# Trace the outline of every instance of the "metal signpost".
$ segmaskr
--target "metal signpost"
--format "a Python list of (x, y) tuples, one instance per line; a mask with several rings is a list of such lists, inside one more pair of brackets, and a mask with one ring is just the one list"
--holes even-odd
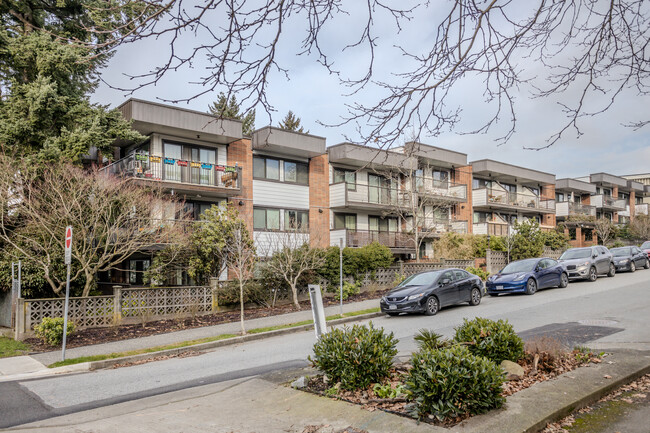
[(316, 338), (319, 339), (321, 335), (327, 332), (326, 325), (325, 315), (322, 300), (320, 285), (316, 285), (310, 284), (308, 286), (315, 328)]
[(62, 361), (65, 361), (66, 338), (67, 336), (68, 308), (69, 302), (70, 280), (71, 256), (72, 234), (72, 226), (66, 227), (65, 244), (65, 260), (64, 262), (67, 266), (66, 293), (65, 297), (64, 312), (63, 336), (62, 347)]
[(340, 314), (342, 318), (343, 316), (343, 239), (340, 239)]

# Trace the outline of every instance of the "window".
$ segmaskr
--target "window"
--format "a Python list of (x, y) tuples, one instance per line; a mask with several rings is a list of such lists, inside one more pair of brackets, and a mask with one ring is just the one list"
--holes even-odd
[(129, 260), (129, 284), (142, 285), (144, 284), (144, 272), (147, 271), (150, 265), (150, 259), (146, 259), (142, 260)]
[(487, 188), (491, 187), (491, 182), (488, 180), (474, 178), (472, 182), (472, 186), (474, 190), (475, 189)]
[(397, 218), (373, 216), (369, 216), (369, 231), (390, 232), (396, 232), (398, 227)]
[(436, 170), (434, 169), (432, 173), (434, 182), (433, 183), (434, 187), (446, 188), (448, 184), (449, 177), (449, 173), (448, 171), (444, 171)]
[(456, 282), (457, 281), (459, 281), (465, 279), (469, 277), (469, 274), (466, 272), (462, 270), (455, 270), (454, 273)]
[(347, 190), (356, 191), (356, 172), (354, 171), (335, 168), (334, 171), (334, 183), (346, 182), (346, 186)]
[(280, 209), (266, 209), (254, 208), (254, 230), (280, 230)]
[(603, 188), (602, 191), (604, 196), (606, 196), (611, 197), (612, 193), (611, 189)]
[(620, 192), (619, 193), (619, 199), (629, 200), (629, 195), (628, 193)]
[(556, 202), (564, 202), (565, 200), (565, 194), (563, 193), (556, 193)]
[(264, 157), (254, 156), (253, 161), (253, 170), (254, 178), (260, 179), (275, 180), (280, 180), (280, 160), (272, 158), (268, 158)]
[(291, 182), (306, 185), (308, 185), (308, 172), (309, 174), (308, 165), (305, 163), (295, 162), (289, 161), (284, 161), (284, 182)]
[(334, 213), (334, 229), (341, 229), (356, 230), (357, 222), (356, 214), (352, 214)]
[(473, 222), (474, 224), (483, 223), (490, 221), (490, 214), (486, 212), (473, 212)]
[(309, 216), (308, 211), (285, 210), (284, 217), (284, 224), (285, 230), (300, 229), (307, 229), (309, 226), (308, 222), (309, 220)]

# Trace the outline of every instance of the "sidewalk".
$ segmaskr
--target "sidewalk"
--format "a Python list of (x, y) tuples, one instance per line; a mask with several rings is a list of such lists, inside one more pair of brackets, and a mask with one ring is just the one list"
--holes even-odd
[[(101, 355), (150, 348), (226, 334), (238, 334), (240, 330), (240, 322), (231, 322), (217, 325), (190, 329), (138, 338), (66, 349), (66, 359), (88, 356)], [(10, 377), (34, 374), (42, 375), (48, 372), (55, 374), (64, 371), (80, 371), (88, 369), (88, 365), (80, 364), (76, 368), (56, 369), (49, 369), (45, 366), (61, 360), (61, 350), (25, 356), (6, 358), (0, 358), (0, 380), (9, 380)], [(313, 319), (311, 309), (302, 311), (267, 317), (246, 320), (245, 325), (247, 329), (251, 329), (287, 325)], [(379, 307), (379, 302), (375, 299), (343, 304), (343, 313), (349, 313)], [(340, 314), (340, 305), (325, 307), (325, 316)]]

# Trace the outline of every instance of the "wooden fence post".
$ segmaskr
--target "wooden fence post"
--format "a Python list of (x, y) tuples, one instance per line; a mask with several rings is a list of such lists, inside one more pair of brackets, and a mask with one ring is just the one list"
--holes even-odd
[(212, 303), (211, 301), (212, 308), (212, 312), (214, 312), (218, 310), (218, 298), (217, 294), (219, 281), (217, 277), (211, 277), (210, 280), (211, 293)]
[(121, 286), (113, 286), (113, 303), (114, 301), (113, 309), (114, 311), (113, 316), (113, 320), (114, 324), (119, 324), (122, 320), (122, 295)]
[(21, 340), (25, 338), (26, 331), (25, 326), (26, 322), (25, 313), (26, 315), (25, 299), (21, 298), (17, 299), (16, 307), (15, 326), (14, 330), (15, 340)]

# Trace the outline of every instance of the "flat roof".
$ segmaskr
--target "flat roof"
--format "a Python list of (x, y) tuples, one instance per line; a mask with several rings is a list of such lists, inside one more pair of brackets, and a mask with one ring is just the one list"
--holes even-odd
[(266, 126), (253, 132), (252, 139), (252, 148), (256, 150), (261, 150), (267, 152), (277, 153), (292, 156), (296, 156), (310, 158), (326, 153), (326, 139), (323, 137), (292, 131), (270, 126)]
[(337, 163), (357, 167), (382, 168), (386, 169), (397, 168), (408, 170), (415, 170), (418, 166), (417, 158), (408, 156), (398, 152), (350, 143), (340, 143), (327, 148), (330, 163)]
[(596, 187), (595, 185), (581, 180), (569, 178), (556, 179), (555, 187), (556, 191), (567, 191), (584, 193), (595, 194), (596, 192)]
[(510, 164), (489, 159), (482, 159), (470, 163), (472, 166), (472, 171), (474, 175), (483, 176), (509, 183), (509, 182), (523, 184), (555, 184), (555, 175), (537, 170), (531, 169)]

